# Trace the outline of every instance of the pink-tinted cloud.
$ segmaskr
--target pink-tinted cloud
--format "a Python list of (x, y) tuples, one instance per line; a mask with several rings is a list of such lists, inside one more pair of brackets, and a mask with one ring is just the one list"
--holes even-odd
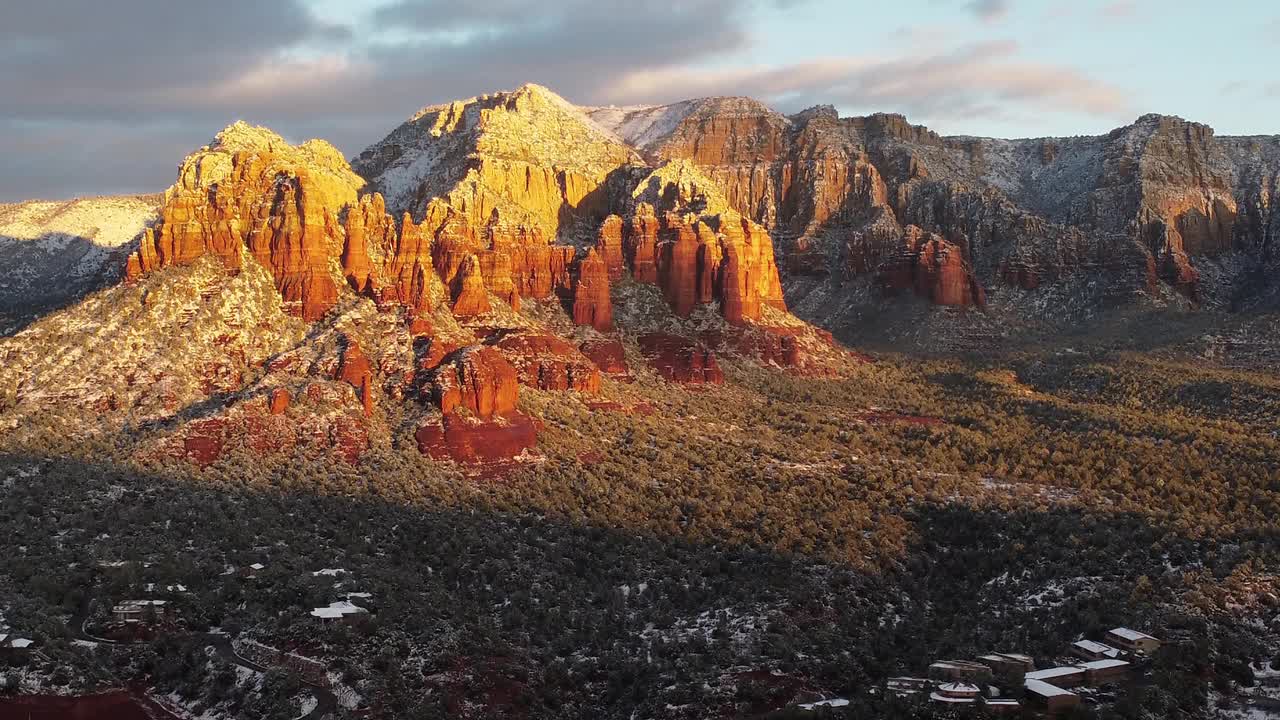
[(1115, 0), (1104, 5), (1101, 10), (1101, 14), (1105, 17), (1113, 19), (1130, 19), (1138, 16), (1139, 12), (1139, 3), (1135, 0)]
[(625, 75), (608, 94), (610, 101), (663, 101), (709, 94), (751, 94), (796, 108), (805, 104), (832, 103), (847, 107), (896, 110), (933, 119), (962, 118), (1021, 112), (1068, 111), (1119, 119), (1133, 113), (1122, 90), (1108, 83), (1090, 77), (1073, 68), (1032, 61), (1021, 57), (1019, 45), (1011, 41), (973, 44), (931, 54), (912, 53), (892, 58), (854, 56), (829, 58), (780, 67), (748, 67), (689, 73), (678, 67), (650, 69)]

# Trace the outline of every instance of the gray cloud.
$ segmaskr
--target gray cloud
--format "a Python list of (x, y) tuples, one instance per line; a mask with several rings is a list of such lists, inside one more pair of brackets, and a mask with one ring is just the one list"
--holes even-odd
[[(516, 86), (527, 81), (541, 82), (578, 101), (592, 101), (617, 77), (642, 68), (676, 66), (751, 46), (747, 17), (760, 5), (791, 6), (806, 0), (566, 1), (495, 0), (479, 3), (402, 0), (352, 20), (352, 27), (332, 26), (316, 20), (301, 0), (221, 0), (216, 3), (188, 3), (166, 0), (51, 0), (6, 11), (0, 36), (0, 127), (11, 130), (0, 142), (7, 166), (0, 176), (0, 199), (166, 187), (182, 154), (206, 142), (217, 129), (238, 118), (268, 125), (290, 138), (325, 137), (351, 155), (377, 140), (421, 105)], [(151, 139), (186, 138), (177, 151)]]
[[(823, 102), (903, 111), (920, 116), (995, 117), (1005, 104), (1038, 111), (1049, 108), (1108, 113), (1124, 103), (1114, 89), (1066, 68), (1025, 62), (1012, 44), (971, 44), (949, 49), (946, 34), (913, 39), (893, 57), (841, 56), (774, 68), (710, 63), (754, 47), (751, 18), (760, 7), (792, 7), (808, 0), (614, 0), (493, 0), (483, 3), (399, 0), (336, 27), (316, 20), (298, 0), (233, 0), (195, 4), (156, 0), (57, 0), (8, 13), (0, 32), (0, 112), (1, 201), (28, 197), (164, 189), (184, 154), (208, 141), (217, 130), (237, 118), (268, 125), (295, 141), (322, 136), (352, 156), (424, 105), (538, 81), (578, 103), (669, 101), (707, 94), (755, 94), (790, 108)], [(1008, 5), (1001, 2), (978, 2), (992, 18)]]
[(996, 22), (1005, 18), (1011, 9), (1010, 0), (970, 0), (966, 6), (971, 12), (984, 22)]
[(52, 0), (39, 3), (14, 3), (0, 27), (0, 96), (21, 101), (8, 103), (2, 112), (10, 116), (81, 116), (92, 110), (120, 111), (147, 104), (148, 98), (161, 99), (177, 88), (208, 86), (271, 58), (279, 51), (313, 39), (331, 40), (342, 31), (319, 24), (298, 0), (221, 0), (215, 3), (176, 3), (169, 0)]

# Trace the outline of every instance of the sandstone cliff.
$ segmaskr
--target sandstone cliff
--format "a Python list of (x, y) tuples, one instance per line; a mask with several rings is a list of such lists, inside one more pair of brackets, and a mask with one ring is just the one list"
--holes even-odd
[(841, 118), (832, 107), (818, 107), (787, 117), (747, 98), (711, 98), (649, 108), (587, 108), (592, 117), (638, 147), (650, 161), (686, 160), (698, 167), (732, 209), (767, 229), (780, 249), (779, 261), (798, 300), (824, 282), (827, 288), (800, 306), (809, 317), (832, 320), (833, 301), (862, 278), (901, 277), (915, 228), (943, 240), (950, 249), (933, 255), (954, 267), (941, 275), (968, 278), (919, 294), (944, 304), (981, 305), (980, 296), (995, 291), (1002, 313), (1053, 313), (1052, 307), (1015, 294), (1060, 286), (1085, 295), (1082, 306), (1162, 298), (1165, 287), (1200, 305), (1234, 305), (1256, 290), (1237, 269), (1265, 265), (1270, 244), (1269, 186), (1280, 164), (1268, 151), (1275, 139), (1216, 138), (1211, 128), (1172, 117), (1150, 115), (1105, 136), (1024, 140), (942, 137), (897, 115)]

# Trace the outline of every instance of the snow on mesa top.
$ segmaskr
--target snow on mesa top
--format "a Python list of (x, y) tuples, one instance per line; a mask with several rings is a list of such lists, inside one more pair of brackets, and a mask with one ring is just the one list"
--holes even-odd
[(166, 192), (166, 202), (177, 192), (211, 187), (230, 176), (233, 155), (245, 153), (270, 158), (280, 172), (295, 175), (304, 171), (314, 180), (323, 180), (313, 184), (312, 191), (328, 196), (321, 199), (326, 206), (339, 206), (355, 202), (357, 193), (366, 183), (353, 171), (340, 151), (328, 142), (320, 139), (312, 139), (295, 146), (270, 129), (237, 121), (217, 134), (212, 143), (190, 154), (182, 163), (177, 181)]
[(668, 141), (686, 134), (697, 135), (702, 131), (701, 126), (714, 120), (722, 122), (736, 117), (760, 118), (779, 129), (789, 128), (792, 124), (790, 119), (759, 101), (748, 97), (724, 96), (693, 99), (662, 106), (596, 107), (582, 108), (590, 117), (645, 153), (661, 153), (662, 146)]
[(585, 112), (544, 87), (528, 83), (516, 90), (425, 107), (383, 139), (362, 152), (352, 163), (354, 169), (370, 181), (373, 190), (382, 192), (391, 212), (420, 211), (426, 200), (447, 195), (464, 177), (477, 158), (526, 163), (530, 165), (569, 170), (600, 182), (614, 169), (639, 159), (634, 152), (614, 133), (593, 121)]
[(71, 238), (83, 238), (100, 247), (116, 248), (134, 240), (148, 223), (156, 218), (156, 205), (154, 197), (132, 196), (109, 196), (77, 199), (64, 202), (34, 201), (0, 206), (0, 242), (39, 240), (64, 244)]
[(657, 106), (595, 107), (584, 107), (583, 111), (593, 120), (611, 131), (636, 148), (644, 150), (670, 136), (684, 119), (688, 117), (699, 105), (699, 101), (688, 100), (668, 105)]

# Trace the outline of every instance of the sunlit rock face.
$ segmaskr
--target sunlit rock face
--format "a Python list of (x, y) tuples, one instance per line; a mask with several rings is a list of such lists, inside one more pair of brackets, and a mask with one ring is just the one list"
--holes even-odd
[[(826, 280), (823, 299), (855, 291), (857, 278), (901, 277), (910, 225), (945, 241), (951, 250), (929, 242), (926, 251), (952, 265), (941, 269), (943, 288), (920, 294), (946, 305), (981, 306), (976, 288), (993, 291), (1031, 313), (1054, 312), (1053, 306), (1011, 293), (1089, 286), (1090, 303), (1123, 303), (1159, 296), (1168, 288), (1197, 304), (1236, 305), (1243, 298), (1277, 294), (1253, 282), (1268, 265), (1275, 232), (1271, 212), (1274, 178), (1280, 167), (1280, 142), (1275, 138), (1219, 138), (1210, 128), (1174, 117), (1148, 115), (1105, 136), (1016, 140), (942, 137), (895, 114), (841, 118), (833, 108), (820, 106), (788, 117), (747, 98), (710, 98), (651, 108), (588, 108), (590, 116), (629, 141), (651, 162), (682, 160), (695, 164), (733, 210), (767, 229), (775, 242), (788, 287), (811, 289)], [(649, 258), (643, 243), (634, 250), (638, 276), (647, 278)], [(820, 319), (843, 304), (826, 302), (804, 311)], [(641, 237), (653, 221), (638, 214), (632, 234)], [(970, 290), (949, 279), (971, 274)]]
[(177, 182), (167, 191), (157, 226), (146, 231), (135, 254), (129, 258), (126, 274), (130, 280), (165, 266), (185, 265), (206, 254), (218, 257), (229, 268), (236, 269), (249, 257), (270, 270), (289, 310), (310, 321), (322, 317), (337, 300), (337, 286), (329, 264), (343, 240), (337, 217), (344, 208), (354, 204), (364, 181), (352, 172), (341, 154), (329, 144), (315, 139), (294, 147), (269, 130), (237, 123), (220, 132), (212, 144), (188, 156), (181, 165)]

